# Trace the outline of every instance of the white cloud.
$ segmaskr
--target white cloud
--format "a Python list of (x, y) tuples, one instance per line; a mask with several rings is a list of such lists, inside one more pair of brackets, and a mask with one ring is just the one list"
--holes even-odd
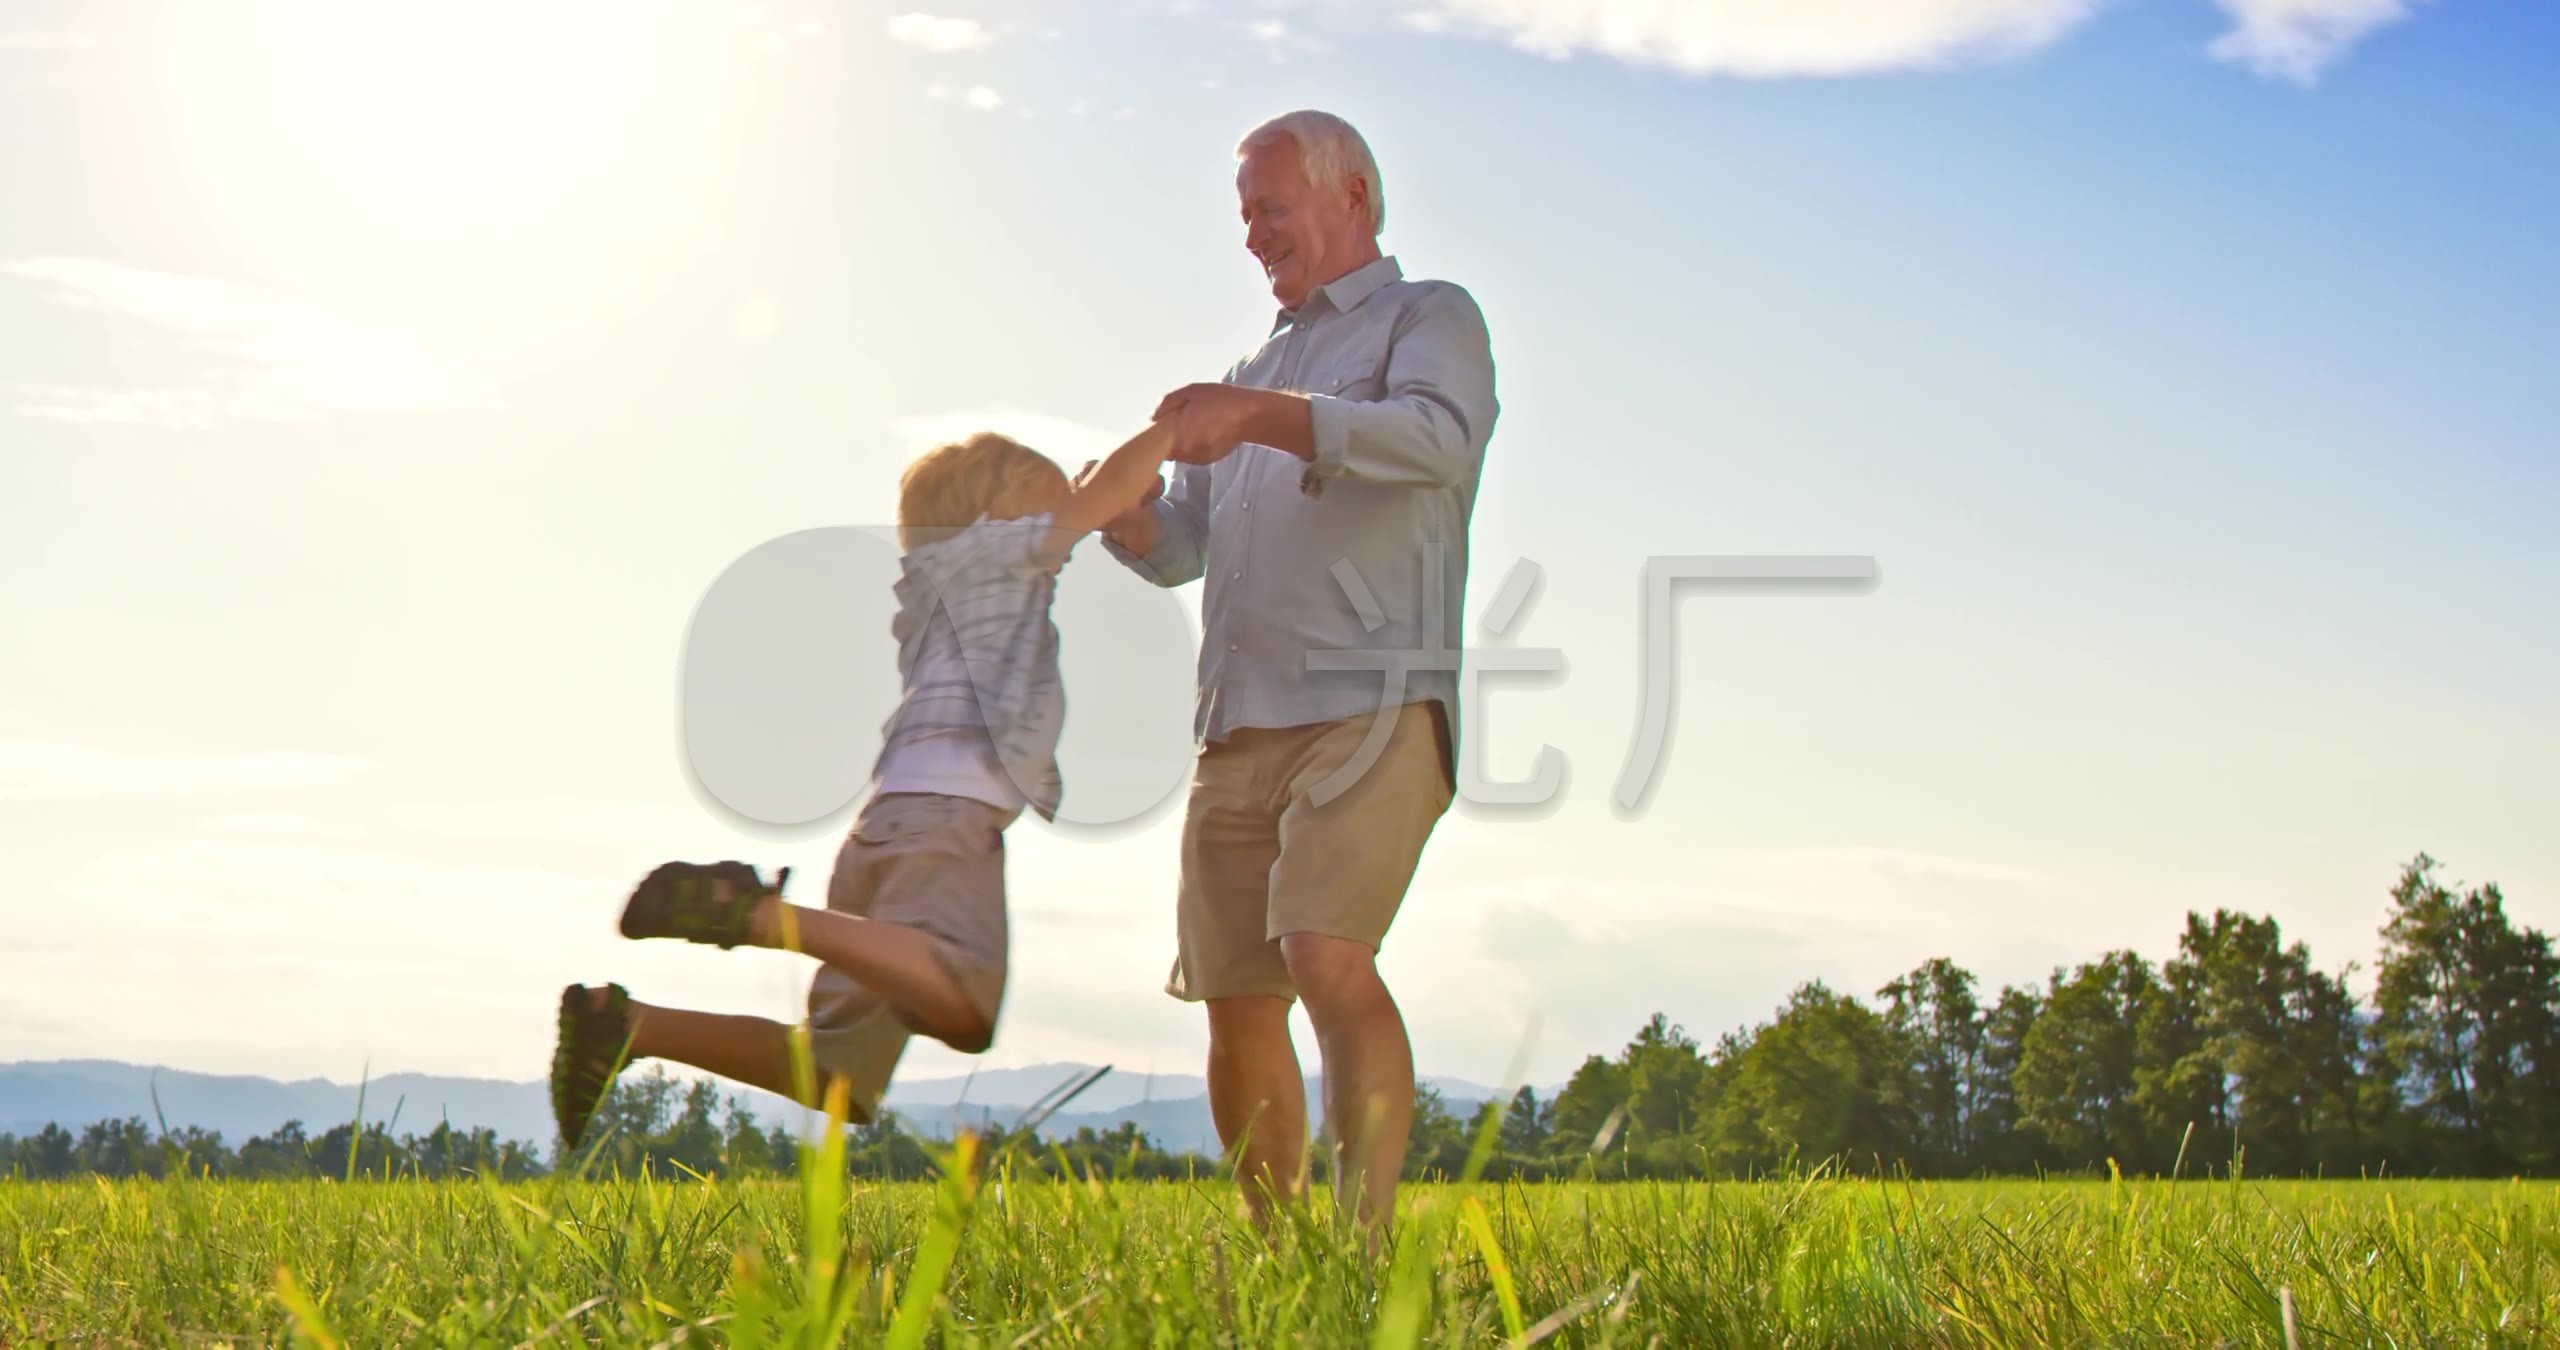
[(8, 391), (15, 411), (23, 415), (82, 423), (198, 429), (233, 420), (312, 421), (336, 414), (441, 411), (485, 406), (489, 395), (483, 379), (434, 357), (404, 334), (355, 328), (308, 307), (277, 299), (236, 283), (166, 274), (96, 259), (41, 257), (0, 264), (0, 273), (39, 283), (59, 302), (128, 319), (162, 331), (208, 362), (191, 383), (153, 387), (91, 387), (21, 384)]
[[(1399, 17), (1404, 27), (1427, 34), (1469, 32), (1502, 36), (1521, 49), (1559, 59), (1586, 53), (1693, 74), (1753, 77), (1839, 76), (1956, 66), (2030, 55), (2068, 36), (2113, 0), (1723, 0), (1719, 3), (1669, 3), (1665, 0), (1422, 0)], [(2232, 20), (2234, 27), (2211, 45), (2211, 56), (2263, 76), (2309, 85), (2322, 70), (2375, 30), (2410, 17), (2420, 0), (2213, 0)], [(1247, 25), (1268, 47), (1290, 40), (1286, 26), (1276, 19)]]
[(2215, 0), (2232, 17), (2234, 28), (2211, 44), (2210, 53), (2216, 59), (2243, 66), (2264, 77), (2310, 86), (2323, 70), (2369, 33), (2411, 16), (2409, 0)]
[(362, 760), (337, 755), (295, 752), (212, 754), (131, 751), (81, 744), (32, 740), (0, 740), (0, 801), (21, 802), (79, 800), (129, 796), (198, 795), (247, 788), (336, 786), (352, 780), (365, 766)]
[(1003, 408), (981, 411), (964, 411), (900, 418), (892, 429), (911, 454), (982, 431), (994, 431), (1043, 453), (1072, 472), (1086, 460), (1102, 458), (1127, 439), (1068, 419), (1041, 414)]
[(973, 110), (991, 113), (1005, 106), (1005, 100), (998, 91), (983, 85), (973, 86), (963, 89), (941, 82), (927, 84), (924, 91), (927, 98), (939, 102), (957, 101)]
[(276, 837), (314, 837), (335, 833), (308, 816), (282, 812), (248, 812), (208, 817), (200, 824), (203, 831), (219, 834)]
[(972, 19), (935, 16), (921, 13), (907, 13), (888, 20), (887, 31), (892, 39), (902, 44), (938, 53), (952, 53), (982, 49), (993, 40), (982, 24)]
[(58, 52), (94, 50), (99, 45), (95, 36), (87, 32), (71, 31), (15, 30), (0, 32), (0, 53), (19, 52)]
[(1290, 29), (1284, 21), (1274, 18), (1249, 21), (1245, 30), (1265, 51), (1270, 60), (1276, 63), (1285, 63), (1291, 51), (1315, 53), (1325, 51), (1324, 44)]
[(1522, 49), (1557, 58), (1584, 52), (1691, 73), (1765, 77), (1857, 74), (1899, 69), (1936, 67), (2022, 55), (2048, 46), (2090, 18), (2105, 0), (1730, 0), (1715, 4), (1671, 4), (1656, 0), (1432, 0), (1404, 21), (1425, 31), (1476, 29), (1501, 34)]

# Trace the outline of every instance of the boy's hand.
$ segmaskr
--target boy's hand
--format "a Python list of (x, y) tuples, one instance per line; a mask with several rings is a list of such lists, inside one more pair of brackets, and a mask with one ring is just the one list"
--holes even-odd
[(1163, 397), (1152, 421), (1172, 421), (1176, 428), (1176, 445), (1170, 457), (1184, 463), (1207, 464), (1223, 459), (1244, 442), (1263, 444), (1307, 460), (1314, 457), (1312, 426), (1305, 397), (1291, 393), (1212, 382), (1186, 385)]
[[(1155, 525), (1150, 504), (1162, 496), (1165, 488), (1162, 477), (1158, 476), (1150, 482), (1135, 505), (1102, 527), (1102, 533), (1113, 542), (1140, 554), (1150, 550), (1137, 546), (1137, 535)], [(1102, 462), (1088, 459), (1073, 479), (1072, 486), (1079, 490), (1085, 487), (1099, 470)]]

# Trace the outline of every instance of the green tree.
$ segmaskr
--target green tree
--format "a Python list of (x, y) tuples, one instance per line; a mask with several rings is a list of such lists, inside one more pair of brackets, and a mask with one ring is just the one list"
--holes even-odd
[(2162, 994), (2152, 965), (2132, 951), (2118, 951), (2079, 967), (2067, 980), (2058, 971), (2040, 1012), (2023, 1038), (2011, 1084), (2021, 1126), (2036, 1133), (2046, 1155), (2065, 1168), (2102, 1168), (2108, 1158), (2143, 1157), (2146, 1130), (2136, 1103), (2137, 1027), (2150, 1004)]
[(2177, 954), (2162, 970), (2163, 996), (2144, 1011), (2143, 1095), (2148, 1137), (2155, 1148), (2184, 1133), (2176, 1113), (2211, 1128), (2209, 1157), (2242, 1154), (2260, 1171), (2291, 1175), (2320, 1171), (2333, 1159), (2351, 1166), (2359, 1141), (2355, 1087), (2358, 1032), (2342, 982), (2314, 968), (2303, 944), (2286, 944), (2276, 920), (2219, 910), (2209, 919), (2190, 913)]
[(1971, 974), (1945, 958), (1934, 958), (1878, 991), (1887, 1002), (1883, 1018), (1905, 1068), (1901, 1077), (1909, 1086), (1914, 1169), (1934, 1176), (1965, 1171), (1977, 1152), (1982, 1115), (1990, 1093), (1985, 1059), (1988, 1033)]
[(1973, 1135), (1975, 1142), (1965, 1162), (1967, 1170), (2008, 1176), (2028, 1171), (2040, 1160), (2034, 1133), (2024, 1129), (2012, 1082), (2028, 1036), (2043, 1008), (2042, 995), (2035, 987), (2003, 987), (2003, 991), (1983, 1018), (1982, 1078)]
[(1626, 1077), (1630, 1150), (1648, 1155), (1654, 1175), (1677, 1174), (1688, 1169), (1689, 1139), (1700, 1126), (1699, 1111), (1712, 1104), (1702, 1099), (1708, 1067), (1695, 1040), (1657, 1011), (1623, 1049), (1620, 1058)]
[(166, 1156), (156, 1145), (148, 1127), (138, 1116), (117, 1120), (100, 1120), (83, 1129), (76, 1151), (78, 1169), (102, 1176), (116, 1178), (162, 1175), (166, 1169)]
[(268, 1136), (253, 1136), (240, 1147), (238, 1164), (240, 1176), (261, 1179), (288, 1179), (317, 1175), (311, 1155), (311, 1143), (300, 1120), (290, 1120)]
[(1523, 1085), (1515, 1094), (1507, 1110), (1501, 1130), (1499, 1145), (1503, 1153), (1516, 1157), (1532, 1157), (1542, 1153), (1552, 1129), (1553, 1104), (1542, 1106), (1533, 1087)]
[(1720, 1057), (1728, 1071), (1707, 1123), (1706, 1144), (1717, 1166), (1738, 1171), (1765, 1172), (1776, 1168), (1793, 1156), (1808, 1160), (1836, 1159), (1844, 1166), (1859, 1168), (1908, 1162), (1913, 1152), (1907, 1069), (1883, 1020), (1860, 1002), (1815, 982), (1799, 987), (1776, 1017), (1746, 1039), (1728, 1040)]
[(54, 1123), (48, 1123), (37, 1133), (19, 1140), (16, 1149), (16, 1161), (23, 1174), (33, 1179), (60, 1179), (73, 1175), (78, 1165), (77, 1139), (71, 1132)]
[(1598, 1055), (1587, 1056), (1551, 1106), (1550, 1154), (1561, 1159), (1580, 1159), (1596, 1147), (1603, 1129), (1629, 1098), (1628, 1076), (1624, 1066)]
[(1440, 1091), (1427, 1085), (1418, 1085), (1410, 1118), (1404, 1175), (1409, 1179), (1435, 1172), (1454, 1178), (1465, 1165), (1470, 1141), (1462, 1121), (1450, 1111)]
[(2560, 965), (2548, 935), (2512, 924), (2496, 884), (2457, 892), (2435, 879), (2436, 860), (2422, 854), (2405, 867), (2392, 893), (2393, 907), (2385, 927), (2370, 1042), (2377, 1072), (2396, 1087), (2418, 1128), (2417, 1146), (2444, 1171), (2473, 1174), (2518, 1171), (2544, 1174), (2560, 1169)]

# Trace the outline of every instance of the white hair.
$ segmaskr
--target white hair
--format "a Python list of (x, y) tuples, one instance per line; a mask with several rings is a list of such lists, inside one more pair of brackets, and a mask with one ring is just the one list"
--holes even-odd
[(1305, 174), (1313, 186), (1340, 194), (1347, 193), (1349, 181), (1355, 177), (1364, 180), (1368, 188), (1368, 224), (1373, 236), (1382, 233), (1385, 213), (1384, 191), (1374, 157), (1362, 135), (1343, 118), (1316, 110), (1299, 110), (1278, 115), (1257, 126), (1240, 140), (1234, 153), (1240, 160), (1253, 151), (1286, 139), (1297, 146)]

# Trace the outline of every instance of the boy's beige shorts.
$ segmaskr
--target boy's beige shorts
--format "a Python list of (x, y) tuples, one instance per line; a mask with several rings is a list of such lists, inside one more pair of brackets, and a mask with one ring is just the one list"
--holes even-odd
[[(899, 793), (879, 795), (865, 804), (841, 849), (828, 888), (828, 909), (918, 930), (934, 938), (941, 961), (994, 1026), (1005, 988), (1008, 964), (1003, 831), (1017, 813), (971, 799), (937, 794)], [(812, 982), (808, 1002), (813, 1057), (821, 1074), (839, 1074), (848, 1080), (854, 1120), (870, 1121), (914, 1030), (880, 997), (842, 971), (822, 965)]]
[(1166, 991), (1188, 1001), (1245, 996), (1296, 997), (1278, 941), (1287, 934), (1309, 932), (1380, 946), (1401, 905), (1427, 839), (1454, 796), (1453, 766), (1440, 704), (1426, 700), (1377, 714), (1395, 719), (1384, 749), (1347, 790), (1317, 806), (1311, 792), (1354, 759), (1372, 716), (1280, 729), (1242, 729), (1204, 748), (1198, 758), (1183, 831), (1178, 917), (1178, 951)]

